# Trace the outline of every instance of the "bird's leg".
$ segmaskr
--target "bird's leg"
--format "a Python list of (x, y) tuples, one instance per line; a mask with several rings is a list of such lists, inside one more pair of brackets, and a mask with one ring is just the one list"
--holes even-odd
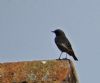
[(64, 59), (67, 59), (67, 52), (66, 54), (66, 58)]
[(62, 51), (59, 57), (59, 61), (60, 59), (60, 58), (63, 52)]

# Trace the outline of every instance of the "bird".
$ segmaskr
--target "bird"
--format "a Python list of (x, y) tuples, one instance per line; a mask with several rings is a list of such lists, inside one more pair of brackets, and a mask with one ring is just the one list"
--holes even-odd
[(61, 53), (59, 57), (59, 60), (63, 52), (67, 53), (66, 54), (66, 60), (67, 58), (67, 54), (68, 54), (73, 57), (75, 61), (78, 61), (77, 57), (76, 57), (71, 45), (71, 44), (65, 34), (61, 29), (57, 29), (51, 32), (55, 33), (56, 37), (55, 38), (55, 43), (61, 52)]

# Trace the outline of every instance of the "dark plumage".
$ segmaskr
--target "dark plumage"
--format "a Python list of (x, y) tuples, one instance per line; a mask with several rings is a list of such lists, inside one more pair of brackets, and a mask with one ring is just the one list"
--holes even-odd
[(57, 46), (61, 51), (61, 53), (59, 57), (59, 60), (63, 52), (66, 52), (67, 53), (75, 59), (73, 60), (77, 60), (78, 61), (77, 57), (75, 55), (71, 45), (69, 41), (65, 35), (65, 34), (62, 30), (58, 29), (54, 31), (51, 31), (56, 34), (55, 41), (55, 42)]

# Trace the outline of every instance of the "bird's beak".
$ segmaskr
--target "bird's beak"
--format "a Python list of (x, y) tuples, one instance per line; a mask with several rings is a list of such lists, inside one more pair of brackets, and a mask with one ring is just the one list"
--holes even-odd
[(54, 31), (50, 31), (54, 33), (56, 32)]

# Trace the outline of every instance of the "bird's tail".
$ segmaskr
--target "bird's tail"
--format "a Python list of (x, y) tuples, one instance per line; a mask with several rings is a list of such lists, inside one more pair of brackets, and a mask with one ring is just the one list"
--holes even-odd
[(73, 56), (74, 60), (78, 61), (77, 57), (74, 55)]

